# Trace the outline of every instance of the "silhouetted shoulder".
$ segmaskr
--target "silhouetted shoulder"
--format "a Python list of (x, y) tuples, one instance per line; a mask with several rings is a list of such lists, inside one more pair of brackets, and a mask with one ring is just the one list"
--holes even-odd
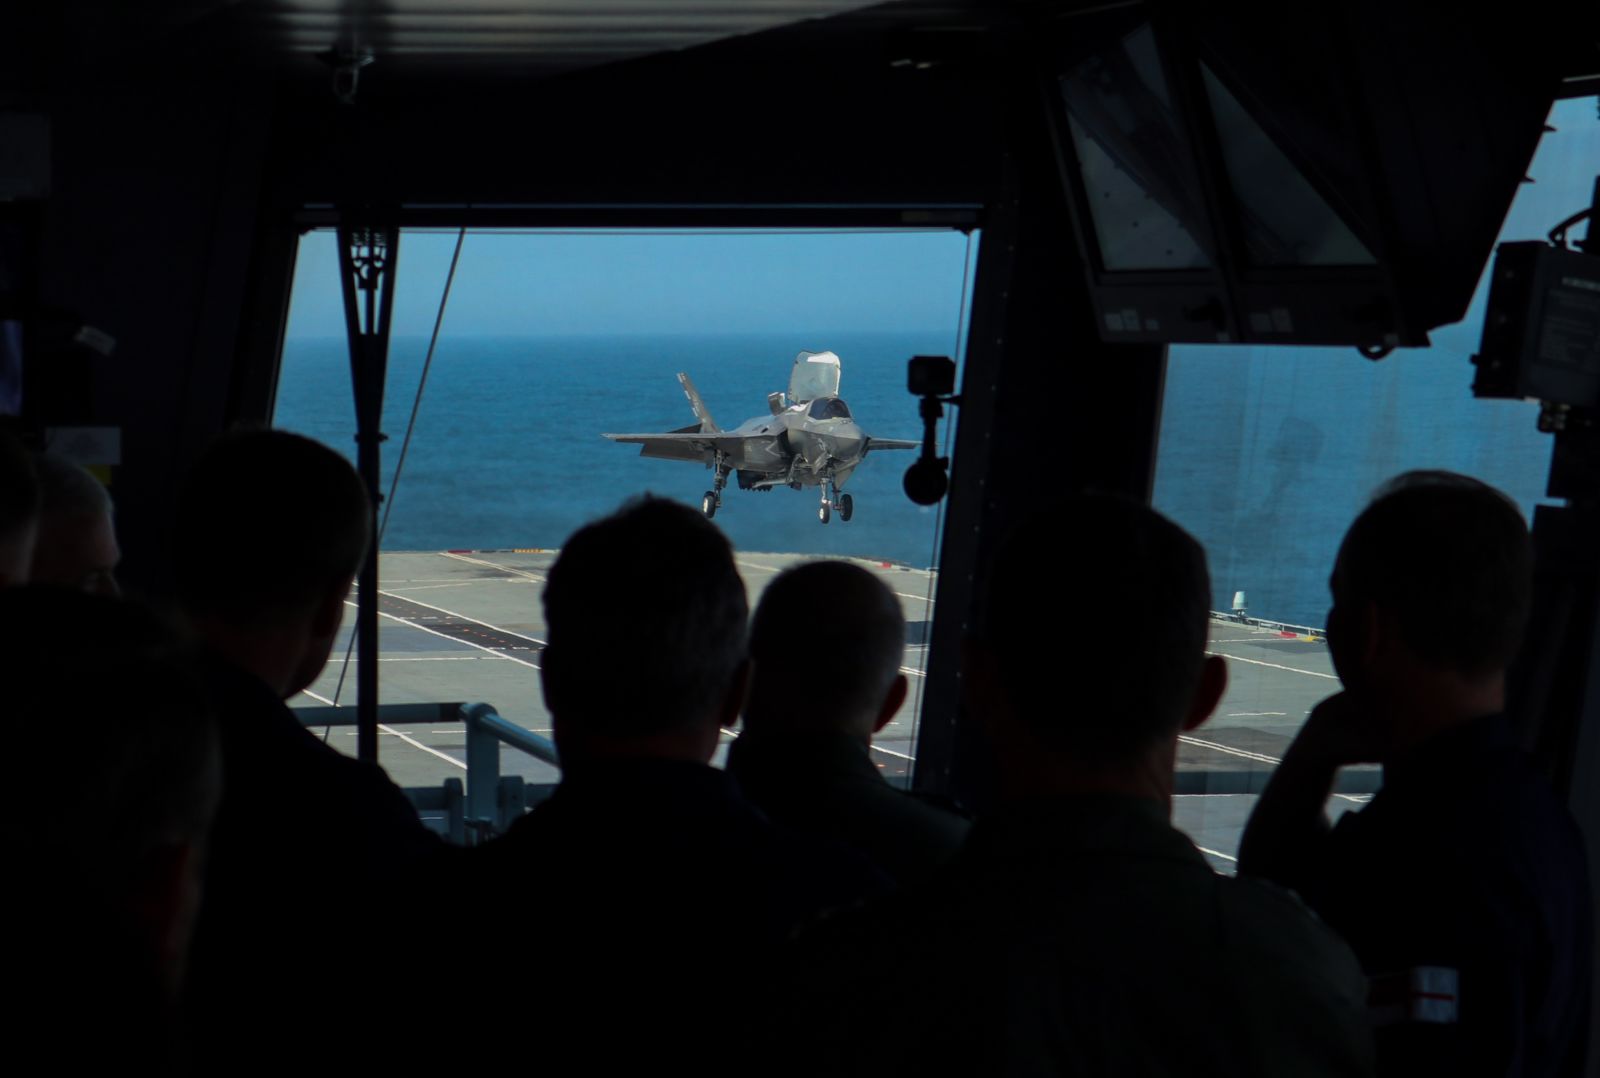
[(1158, 806), (1126, 799), (1081, 798), (978, 822), (958, 860), (922, 887), (825, 918), (803, 934), (792, 949), (794, 1037), (811, 1038), (816, 1050), (801, 1071), (856, 1074), (993, 1073), (1184, 1075), (1359, 1075), (1371, 1072), (1371, 1047), (1365, 1024), (1365, 981), (1346, 947), (1293, 896), (1267, 885), (1217, 876), (1191, 843), (1167, 824)]

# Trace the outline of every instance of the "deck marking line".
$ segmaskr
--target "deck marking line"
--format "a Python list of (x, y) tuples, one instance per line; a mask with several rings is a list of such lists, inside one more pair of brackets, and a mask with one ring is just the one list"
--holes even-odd
[(466, 763), (454, 757), (424, 744), (394, 728), (384, 724), (379, 724), (379, 730), (398, 737), (403, 741), (414, 747), (446, 761), (463, 770), (467, 769)]
[(1197, 847), (1202, 853), (1214, 856), (1232, 863), (1237, 863), (1238, 858), (1215, 850), (1204, 847)]
[(334, 701), (308, 689), (301, 690), (304, 694), (329, 706), (339, 706)]
[(403, 595), (395, 595), (380, 589), (377, 594), (395, 598), (459, 619), (473, 626), (480, 626), (496, 632), (542, 645), (547, 644), (545, 640), (502, 628), (491, 623), (421, 601), (410, 599)]
[(901, 759), (914, 762), (915, 757), (873, 744), (869, 747), (874, 751), (880, 752)]
[[(1277, 764), (1282, 759), (1262, 754), (1254, 753), (1195, 738), (1189, 735), (1180, 735), (1179, 741), (1262, 762)], [(1361, 795), (1353, 795), (1335, 792), (1332, 797), (1360, 804), (1366, 803)]]
[(1336, 675), (1312, 671), (1254, 659), (1246, 658), (1225, 653), (1207, 650), (1206, 654), (1223, 657), (1230, 660), (1277, 669), (1330, 680), (1338, 680)]
[(1240, 749), (1187, 735), (1179, 735), (1179, 741), (1186, 744), (1202, 747), (1260, 762), (1276, 764), (1281, 762), (1281, 758)]
[(397, 587), (391, 586), (388, 590), (395, 593), (410, 592), (421, 590), (434, 590), (446, 588), (454, 588), (470, 586), (478, 581), (460, 581), (462, 582), (436, 583), (419, 585), (412, 587)]
[(439, 555), (460, 561), (495, 568), (512, 575), (539, 582), (544, 582), (546, 578), (540, 575), (483, 559), (469, 557), (461, 553), (450, 551), (441, 551)]
[(478, 656), (462, 656), (406, 656), (380, 657), (379, 662), (421, 662), (444, 661), (481, 661)]
[(918, 669), (906, 666), (901, 666), (899, 671), (905, 674), (920, 677), (926, 677), (926, 673)]
[[(538, 665), (530, 661), (517, 658), (503, 651), (439, 632), (408, 619), (379, 609), (379, 615), (420, 631), (460, 644), (480, 650), (497, 657), (536, 669), (541, 669)], [(356, 602), (346, 599), (345, 604), (353, 608), (358, 608)]]

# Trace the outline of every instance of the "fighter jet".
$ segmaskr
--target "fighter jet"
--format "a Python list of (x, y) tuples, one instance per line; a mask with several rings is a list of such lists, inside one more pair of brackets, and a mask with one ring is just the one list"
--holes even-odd
[(769, 415), (751, 418), (732, 430), (723, 430), (715, 422), (686, 372), (677, 375), (698, 423), (661, 434), (603, 434), (613, 441), (640, 445), (643, 457), (701, 462), (714, 470), (712, 489), (705, 493), (700, 507), (708, 518), (716, 515), (729, 474), (735, 475), (740, 490), (769, 490), (778, 486), (822, 488), (818, 519), (826, 525), (835, 511), (846, 523), (853, 515), (852, 496), (838, 491), (869, 452), (888, 449), (919, 449), (921, 442), (868, 437), (856, 423), (844, 401), (838, 395), (841, 362), (835, 353), (801, 351), (794, 361), (788, 391), (769, 394)]

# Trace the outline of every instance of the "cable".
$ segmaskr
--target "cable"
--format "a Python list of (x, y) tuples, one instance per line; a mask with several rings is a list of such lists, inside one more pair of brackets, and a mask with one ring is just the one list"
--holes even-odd
[[(431, 368), (464, 242), (466, 231), (464, 226), (458, 230), (456, 242), (414, 399), (379, 528), (374, 541), (380, 548), (391, 514)], [(338, 705), (356, 639), (353, 633), (347, 646), (333, 700), (334, 706)]]
[(393, 507), (401, 475), (412, 439), (422, 400), (435, 352), (464, 241), (466, 231), (464, 227), (459, 230), (441, 300), (439, 306), (405, 434), (397, 460), (395, 472), (379, 529), (379, 541), (384, 536)]
[[(914, 704), (911, 743), (914, 757), (918, 740), (927, 678), (927, 661), (931, 651), (931, 627), (934, 611), (934, 588), (930, 587), (925, 602), (923, 652), (923, 677), (919, 678)], [(969, 287), (973, 260), (974, 234), (968, 231), (953, 354), (960, 364), (964, 359), (964, 347), (970, 300)], [(931, 556), (931, 575), (938, 573), (944, 533), (945, 513), (949, 499), (948, 495), (940, 500), (936, 512), (933, 549)], [(942, 456), (949, 460), (954, 428), (954, 412), (950, 412), (946, 424), (946, 430)], [(936, 584), (938, 576), (934, 575), (929, 584)], [(913, 778), (916, 761), (912, 760)]]

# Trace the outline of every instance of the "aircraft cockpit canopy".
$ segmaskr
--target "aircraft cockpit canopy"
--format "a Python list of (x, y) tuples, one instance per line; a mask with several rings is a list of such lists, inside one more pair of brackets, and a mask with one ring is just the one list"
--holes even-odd
[(808, 414), (810, 418), (819, 420), (834, 419), (851, 419), (852, 417), (846, 404), (841, 400), (835, 397), (817, 399), (811, 403)]

